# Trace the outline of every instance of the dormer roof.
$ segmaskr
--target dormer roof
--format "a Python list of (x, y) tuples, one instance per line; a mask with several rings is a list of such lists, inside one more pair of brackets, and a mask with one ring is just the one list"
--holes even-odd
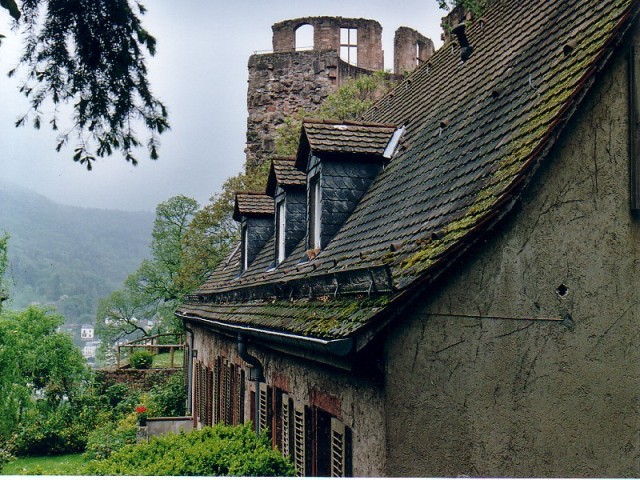
[(362, 158), (382, 158), (398, 127), (394, 124), (388, 124), (372, 122), (340, 121), (305, 119), (302, 126), (300, 143), (296, 159), (296, 168), (303, 169), (310, 150), (313, 154), (349, 155), (351, 159)]
[(291, 187), (298, 187), (303, 188), (306, 184), (306, 176), (304, 172), (295, 168), (295, 157), (292, 156), (288, 157), (276, 157), (272, 159), (269, 175), (267, 180), (266, 193), (270, 196), (274, 196), (278, 185), (284, 188)]
[(273, 216), (274, 212), (274, 202), (272, 197), (260, 192), (238, 192), (236, 195), (234, 208), (233, 219), (237, 221), (241, 221), (243, 217), (260, 217)]

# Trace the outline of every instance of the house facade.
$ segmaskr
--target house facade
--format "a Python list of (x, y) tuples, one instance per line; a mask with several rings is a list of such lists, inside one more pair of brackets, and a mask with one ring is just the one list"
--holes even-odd
[[(238, 248), (176, 312), (186, 326), (191, 354), (190, 399), (197, 424), (255, 422), (294, 463), (302, 476), (395, 476), (620, 477), (640, 475), (638, 321), (640, 317), (640, 136), (640, 33), (637, 1), (553, 0), (545, 2), (509, 0), (495, 3), (481, 18), (454, 30), (455, 37), (357, 122), (305, 121), (295, 159), (274, 159), (265, 192), (238, 195), (235, 216), (248, 230)], [(252, 225), (271, 224), (271, 229), (251, 238)]]

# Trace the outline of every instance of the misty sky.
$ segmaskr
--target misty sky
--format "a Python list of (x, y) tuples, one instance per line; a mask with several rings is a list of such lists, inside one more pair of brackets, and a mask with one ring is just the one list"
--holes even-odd
[(154, 93), (168, 106), (172, 129), (161, 136), (160, 160), (151, 161), (142, 150), (138, 156), (139, 164), (135, 168), (118, 155), (99, 159), (91, 172), (72, 161), (74, 141), (70, 138), (69, 146), (59, 153), (55, 152), (56, 134), (45, 127), (38, 131), (30, 127), (14, 128), (16, 118), (27, 111), (27, 102), (17, 91), (19, 78), (7, 78), (6, 72), (15, 66), (21, 46), (19, 36), (10, 30), (10, 18), (4, 9), (0, 9), (0, 32), (7, 36), (0, 47), (0, 89), (2, 96), (0, 107), (0, 179), (33, 189), (59, 203), (88, 207), (128, 210), (153, 210), (158, 203), (178, 193), (193, 197), (202, 204), (218, 191), (226, 178), (239, 172), (244, 164), (246, 118), (247, 62), (251, 53), (271, 49), (271, 24), (287, 19), (323, 15), (375, 19), (382, 24), (386, 68), (391, 70), (393, 61), (393, 34), (400, 25), (416, 29), (440, 45), (440, 19), (446, 12), (438, 9), (436, 0), (325, 0), (258, 0), (146, 0), (147, 13), (143, 18), (144, 25), (158, 40), (156, 56), (149, 60), (150, 76)]

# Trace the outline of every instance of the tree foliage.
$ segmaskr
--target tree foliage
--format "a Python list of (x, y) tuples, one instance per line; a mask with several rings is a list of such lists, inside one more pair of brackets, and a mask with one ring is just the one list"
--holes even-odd
[(0, 314), (0, 443), (13, 431), (27, 409), (33, 402), (33, 396), (37, 390), (43, 395), (44, 400), (49, 407), (56, 408), (63, 400), (72, 401), (79, 392), (88, 372), (80, 351), (75, 347), (70, 337), (57, 331), (58, 327), (64, 323), (63, 317), (48, 310), (35, 307), (30, 307), (24, 311), (18, 312), (5, 311)]
[(151, 250), (151, 258), (142, 262), (138, 269), (125, 280), (123, 288), (115, 291), (100, 302), (97, 312), (96, 331), (107, 347), (116, 341), (138, 331), (143, 337), (151, 333), (140, 321), (152, 319), (156, 322), (154, 328), (157, 332), (170, 332), (178, 329), (173, 312), (184, 296), (192, 287), (193, 282), (186, 281), (181, 273), (184, 258), (183, 249), (184, 238), (195, 215), (199, 208), (199, 203), (188, 197), (179, 195), (159, 204), (156, 209), (156, 216), (152, 233)]
[[(59, 132), (56, 150), (60, 151), (73, 135), (77, 140), (73, 159), (90, 170), (97, 157), (109, 156), (118, 151), (132, 164), (138, 164), (133, 151), (146, 141), (139, 138), (134, 128), (142, 126), (149, 132), (146, 145), (151, 159), (158, 159), (159, 135), (169, 128), (167, 108), (152, 93), (148, 79), (145, 51), (154, 56), (156, 49), (156, 40), (142, 25), (140, 18), (147, 10), (140, 2), (125, 0), (23, 0), (17, 4), (14, 0), (1, 0), (0, 4), (22, 28), (25, 40), (20, 66), (24, 71), (24, 79), (18, 89), (29, 99), (31, 109), (15, 123), (20, 126), (30, 123), (38, 130), (45, 121), (54, 130)], [(60, 105), (72, 104), (73, 112), (71, 125), (63, 125), (59, 117)], [(49, 101), (53, 104), (52, 114), (44, 115)]]
[(275, 142), (277, 155), (296, 155), (300, 136), (300, 131), (303, 119), (308, 116), (316, 118), (342, 121), (358, 119), (379, 99), (394, 85), (393, 80), (384, 72), (380, 71), (370, 75), (364, 75), (349, 80), (334, 92), (327, 96), (320, 108), (315, 112), (310, 113), (302, 108), (292, 116), (286, 118), (283, 124), (277, 128)]
[(437, 0), (438, 6), (442, 9), (447, 10), (451, 10), (460, 7), (464, 9), (465, 11), (470, 12), (477, 17), (481, 16), (489, 5), (496, 0)]

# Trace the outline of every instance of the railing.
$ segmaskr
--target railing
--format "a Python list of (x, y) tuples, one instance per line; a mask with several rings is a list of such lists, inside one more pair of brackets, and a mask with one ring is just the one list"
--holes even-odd
[(129, 358), (137, 348), (137, 351), (141, 349), (150, 351), (155, 355), (169, 351), (169, 368), (175, 368), (175, 354), (176, 350), (180, 351), (184, 351), (184, 347), (185, 343), (184, 334), (157, 334), (152, 336), (146, 337), (120, 345), (116, 346), (116, 360), (117, 368), (121, 368), (123, 362)]

